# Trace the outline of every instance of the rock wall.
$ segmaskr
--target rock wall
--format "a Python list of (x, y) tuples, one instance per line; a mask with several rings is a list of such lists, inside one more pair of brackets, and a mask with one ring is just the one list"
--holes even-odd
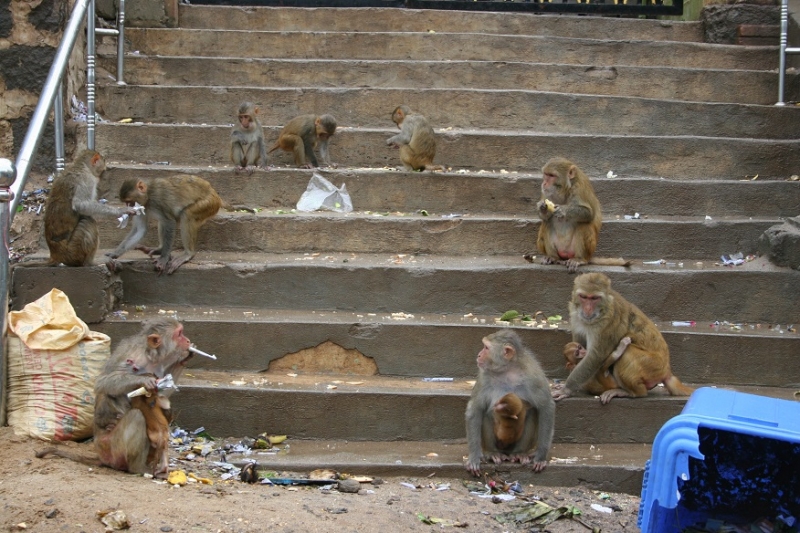
[[(72, 10), (72, 0), (0, 0), (0, 156), (15, 160), (18, 154), (59, 44)], [(71, 58), (64, 86), (65, 104), (65, 115), (68, 115), (68, 102), (71, 95), (78, 94), (85, 81), (85, 39), (81, 33)], [(51, 119), (43, 135), (39, 149), (33, 160), (33, 166), (46, 171), (55, 168), (54, 133)]]

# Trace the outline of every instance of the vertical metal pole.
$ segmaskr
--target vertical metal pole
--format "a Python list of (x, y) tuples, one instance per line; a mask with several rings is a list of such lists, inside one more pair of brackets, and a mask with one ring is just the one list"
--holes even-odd
[(6, 425), (7, 367), (7, 356), (6, 351), (8, 295), (9, 257), (10, 200), (14, 196), (10, 188), (16, 178), (16, 169), (13, 163), (7, 159), (0, 159), (0, 234), (2, 238), (3, 248), (0, 252), (0, 287), (4, 288), (0, 292), (0, 420), (0, 425)]
[(117, 38), (117, 85), (125, 85), (124, 78), (124, 45), (125, 35), (124, 31), (125, 25), (125, 0), (119, 0), (118, 17), (118, 25), (117, 29), (118, 33)]
[(788, 0), (781, 0), (781, 7), (780, 30), (779, 83), (779, 90), (778, 101), (775, 105), (780, 106), (784, 106), (784, 91), (786, 67), (786, 52), (788, 37)]
[(63, 98), (63, 82), (60, 82), (54, 100), (54, 120), (55, 142), (56, 168), (56, 172), (61, 172), (65, 167), (64, 127)]
[(87, 12), (87, 110), (87, 147), (93, 151), (95, 148), (95, 124), (96, 120), (95, 103), (95, 61), (96, 57), (95, 34), (95, 16), (96, 18), (95, 0), (90, 0)]

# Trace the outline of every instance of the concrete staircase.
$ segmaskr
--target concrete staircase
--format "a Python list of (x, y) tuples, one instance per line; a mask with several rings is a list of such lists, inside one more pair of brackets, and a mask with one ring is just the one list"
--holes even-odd
[[(632, 19), (379, 9), (236, 8), (181, 5), (179, 29), (127, 29), (126, 87), (109, 82), (98, 89), (98, 110), (107, 121), (97, 126), (97, 146), (110, 160), (106, 196), (113, 201), (123, 179), (187, 172), (203, 175), (231, 203), (260, 207), (258, 213), (222, 212), (201, 230), (199, 255), (174, 275), (157, 277), (138, 251), (127, 254), (123, 273), (111, 277), (103, 268), (15, 269), (13, 303), (16, 309), (55, 286), (66, 289), (81, 316), (116, 340), (136, 330), (141, 319), (159, 313), (177, 314), (200, 349), (217, 354), (217, 361), (198, 358), (173, 400), (181, 427), (204, 427), (213, 435), (289, 434), (290, 453), (257, 457), (267, 469), (308, 469), (326, 466), (356, 473), (464, 475), (464, 413), (481, 338), (498, 327), (495, 320), (508, 309), (566, 317), (573, 276), (560, 267), (527, 264), (521, 255), (534, 249), (541, 166), (556, 154), (575, 161), (592, 177), (605, 217), (597, 255), (632, 258), (632, 268), (603, 268), (618, 290), (660, 324), (671, 349), (673, 371), (694, 386), (722, 386), (790, 399), (799, 384), (800, 337), (790, 325), (800, 322), (800, 272), (774, 267), (762, 257), (733, 268), (719, 265), (720, 254), (755, 253), (761, 232), (800, 211), (800, 182), (786, 180), (800, 171), (800, 108), (776, 106), (778, 48), (703, 45), (700, 24)], [(504, 476), (540, 484), (576, 485), (638, 493), (653, 437), (664, 422), (681, 411), (686, 398), (672, 398), (661, 389), (640, 400), (615, 400), (605, 407), (588, 395), (558, 403), (553, 462), (541, 476), (503, 464)], [(228, 160), (228, 138), (236, 105), (244, 99), (260, 103), (267, 142), (272, 144), (285, 121), (300, 113), (333, 113), (340, 125), (330, 147), (339, 168), (320, 171), (336, 184), (346, 183), (356, 210), (348, 215), (292, 212), (312, 173), (288, 167), (288, 154), (272, 153), (273, 170), (237, 176)], [(384, 141), (393, 133), (390, 111), (402, 102), (429, 116), (440, 138), (437, 161), (453, 169), (444, 173), (405, 173)], [(537, 354), (551, 379), (566, 377), (560, 348), (570, 339), (567, 322), (514, 326)], [(108, 221), (102, 225), (101, 247), (112, 249), (125, 234)], [(98, 64), (114, 72), (114, 59), (101, 54)], [(671, 321), (696, 321), (696, 327), (674, 327)], [(428, 382), (424, 377), (453, 377), (453, 382)], [(789, 95), (796, 95), (797, 78), (791, 75)]]

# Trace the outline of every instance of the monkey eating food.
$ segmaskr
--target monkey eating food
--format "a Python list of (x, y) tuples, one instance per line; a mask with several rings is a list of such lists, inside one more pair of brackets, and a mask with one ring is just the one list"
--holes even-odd
[[(614, 397), (645, 397), (648, 391), (662, 382), (671, 395), (690, 395), (694, 390), (684, 385), (671, 373), (668, 346), (655, 324), (637, 307), (623, 298), (619, 293), (612, 289), (610, 279), (602, 273), (588, 273), (576, 276), (569, 306), (573, 343), (566, 345), (574, 350), (573, 342), (586, 347), (585, 357), (581, 358), (564, 383), (554, 386), (552, 393), (556, 401), (565, 398), (589, 384), (592, 393), (600, 395), (601, 403), (606, 404)], [(607, 370), (611, 376), (604, 376)]]
[(314, 150), (318, 145), (322, 160), (328, 166), (337, 166), (330, 162), (328, 144), (330, 139), (335, 133), (337, 126), (335, 118), (329, 114), (318, 116), (309, 114), (295, 117), (284, 126), (276, 143), (268, 152), (271, 153), (279, 148), (285, 151), (293, 153), (295, 165), (301, 168), (311, 168), (319, 166)]
[(250, 102), (244, 102), (239, 105), (237, 116), (237, 122), (234, 126), (230, 140), (231, 145), (230, 156), (231, 160), (234, 164), (237, 173), (244, 170), (251, 174), (255, 167), (267, 169), (267, 160), (266, 145), (261, 124), (257, 116), (260, 112), (259, 108)]
[[(538, 215), (541, 220), (537, 240), (537, 249), (544, 254), (543, 264), (565, 264), (570, 272), (576, 272), (579, 266), (587, 263), (610, 266), (628, 266), (630, 262), (620, 258), (593, 258), (602, 222), (601, 208), (589, 179), (580, 168), (566, 159), (557, 157), (549, 160), (542, 169), (541, 199), (537, 204)], [(533, 254), (525, 254), (525, 260), (533, 261)]]
[[(36, 456), (56, 455), (86, 464), (103, 465), (122, 471), (138, 474), (149, 474), (164, 479), (168, 477), (169, 425), (172, 419), (170, 400), (164, 392), (159, 392), (159, 381), (169, 375), (176, 381), (193, 355), (190, 341), (184, 334), (183, 324), (173, 318), (158, 318), (143, 322), (140, 332), (123, 340), (109, 358), (95, 381), (94, 441), (96, 457), (81, 456), (59, 446), (37, 451)], [(138, 388), (145, 388), (146, 395), (135, 395)]]
[[(531, 465), (534, 472), (541, 472), (547, 466), (547, 458), (553, 437), (555, 418), (555, 406), (545, 374), (532, 352), (524, 346), (517, 333), (510, 329), (504, 329), (491, 334), (483, 339), (483, 348), (477, 356), (478, 376), (466, 409), (465, 418), (469, 453), (465, 470), (476, 476), (481, 475), (480, 463), (483, 456), (497, 464), (505, 460)], [(535, 453), (530, 453), (535, 446)]]
[[(192, 259), (196, 253), (196, 244), (199, 228), (219, 211), (222, 201), (208, 181), (194, 175), (178, 175), (162, 178), (157, 178), (148, 182), (134, 178), (126, 180), (120, 188), (120, 199), (131, 207), (137, 203), (145, 207), (145, 216), (134, 216), (132, 229), (119, 246), (111, 253), (107, 254), (109, 258), (107, 265), (110, 270), (115, 271), (119, 269), (117, 258), (137, 245), (146, 233), (149, 219), (158, 221), (159, 245), (157, 249), (138, 245), (137, 248), (151, 256), (159, 256), (155, 263), (156, 269), (171, 275), (182, 265)], [(175, 230), (179, 222), (184, 253), (176, 258), (171, 258)]]
[(433, 128), (425, 116), (414, 112), (407, 105), (400, 105), (393, 111), (391, 117), (393, 121), (402, 131), (388, 139), (385, 144), (400, 148), (400, 157), (405, 169), (414, 171), (435, 170), (446, 170), (442, 165), (432, 165), (436, 152), (436, 140)]

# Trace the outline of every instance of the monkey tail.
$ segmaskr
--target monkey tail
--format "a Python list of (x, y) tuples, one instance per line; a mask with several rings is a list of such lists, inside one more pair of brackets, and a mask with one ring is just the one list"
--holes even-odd
[(663, 382), (669, 393), (674, 396), (687, 396), (691, 395), (694, 391), (694, 389), (685, 385), (681, 382), (677, 376), (672, 375)]
[(271, 153), (281, 147), (279, 142), (276, 142), (274, 146), (270, 149), (269, 149), (267, 153)]
[(602, 266), (620, 266), (627, 267), (631, 265), (631, 261), (620, 258), (611, 258), (593, 257), (587, 262), (590, 264)]
[(56, 446), (52, 446), (35, 452), (35, 456), (38, 458), (44, 458), (49, 455), (55, 456), (67, 459), (90, 466), (101, 466), (99, 456), (87, 456), (79, 454), (72, 450), (66, 450)]

